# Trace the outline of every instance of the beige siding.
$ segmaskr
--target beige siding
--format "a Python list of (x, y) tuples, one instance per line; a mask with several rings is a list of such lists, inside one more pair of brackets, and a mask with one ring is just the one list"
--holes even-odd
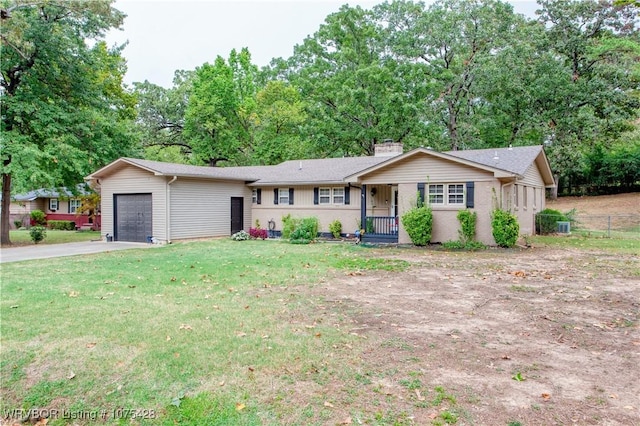
[(489, 172), (425, 154), (413, 156), (367, 175), (362, 179), (363, 183), (368, 184), (408, 183), (414, 182), (459, 182), (485, 180), (493, 179), (493, 174)]
[(171, 239), (182, 239), (204, 237), (226, 236), (230, 235), (231, 225), (231, 197), (244, 197), (244, 212), (243, 226), (246, 231), (251, 225), (251, 191), (242, 182), (206, 181), (183, 178), (179, 179), (170, 185), (170, 205)]
[(154, 175), (151, 173), (132, 166), (128, 166), (101, 180), (101, 201), (102, 223), (101, 232), (103, 236), (107, 234), (114, 235), (114, 225), (113, 221), (114, 211), (114, 194), (136, 194), (151, 193), (153, 214), (152, 220), (153, 228), (153, 236), (160, 241), (164, 242), (167, 238), (166, 233), (166, 186), (167, 178)]
[(527, 170), (522, 178), (519, 183), (529, 186), (540, 187), (544, 188), (545, 186), (543, 179), (539, 170), (537, 166), (534, 161)]
[[(282, 231), (282, 216), (289, 214), (293, 217), (317, 217), (320, 225), (320, 232), (329, 232), (329, 224), (335, 220), (339, 220), (342, 224), (344, 233), (351, 233), (356, 230), (360, 216), (360, 202), (361, 192), (360, 188), (352, 187), (350, 191), (350, 205), (314, 205), (314, 186), (294, 186), (294, 205), (274, 205), (274, 187), (268, 187), (262, 188), (261, 204), (255, 204), (251, 205), (252, 216), (251, 227), (255, 226), (255, 220), (259, 221), (262, 228), (267, 229), (269, 220), (275, 221), (275, 230)], [(327, 185), (327, 187), (343, 187), (336, 185)]]

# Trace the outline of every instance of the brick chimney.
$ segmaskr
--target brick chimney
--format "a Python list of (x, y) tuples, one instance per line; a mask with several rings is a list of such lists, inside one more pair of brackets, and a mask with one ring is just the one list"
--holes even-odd
[(403, 154), (403, 144), (394, 142), (390, 139), (386, 139), (383, 143), (375, 144), (374, 147), (374, 157), (391, 157)]

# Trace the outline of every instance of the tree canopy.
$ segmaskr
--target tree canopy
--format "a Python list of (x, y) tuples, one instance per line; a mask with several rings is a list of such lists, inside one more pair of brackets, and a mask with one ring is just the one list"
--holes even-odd
[(0, 79), (2, 110), (0, 145), (2, 162), (2, 216), (1, 244), (9, 244), (9, 206), (11, 191), (25, 190), (41, 187), (75, 186), (88, 173), (120, 156), (134, 153), (132, 120), (134, 116), (135, 98), (123, 88), (122, 77), (126, 69), (120, 47), (108, 48), (105, 43), (99, 41), (107, 29), (121, 25), (124, 16), (111, 6), (111, 1), (88, 1), (2, 2), (1, 52), (2, 58)]

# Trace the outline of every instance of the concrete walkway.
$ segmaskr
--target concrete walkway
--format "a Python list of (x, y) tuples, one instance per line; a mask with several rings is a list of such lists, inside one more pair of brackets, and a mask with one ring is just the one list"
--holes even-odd
[(87, 254), (139, 248), (149, 248), (155, 246), (151, 244), (127, 242), (115, 242), (91, 241), (89, 242), (82, 242), (59, 244), (48, 244), (24, 246), (0, 249), (0, 263), (14, 262), (28, 260), (49, 258)]

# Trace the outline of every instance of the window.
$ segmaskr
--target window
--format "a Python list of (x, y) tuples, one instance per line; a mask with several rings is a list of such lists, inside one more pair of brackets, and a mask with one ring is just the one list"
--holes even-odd
[(278, 203), (281, 204), (289, 204), (289, 188), (279, 188), (278, 191)]
[(70, 199), (69, 202), (69, 213), (76, 213), (76, 212), (81, 206), (81, 200), (79, 199)]
[(537, 191), (538, 189), (534, 187), (533, 190), (533, 208), (536, 209), (537, 205)]
[(448, 204), (453, 205), (464, 205), (464, 184), (448, 184)]
[(514, 207), (517, 209), (519, 204), (519, 187), (518, 185), (514, 185), (513, 198)]
[(435, 205), (446, 206), (444, 205), (459, 206), (465, 204), (465, 184), (430, 184), (428, 187), (428, 201), (430, 205)]
[(523, 188), (523, 207), (525, 210), (528, 206), (528, 189), (525, 185)]
[(49, 199), (49, 210), (52, 211), (57, 211), (59, 207), (59, 203), (57, 198), (53, 198)]
[(333, 204), (344, 204), (345, 198), (345, 192), (344, 188), (343, 188), (337, 187), (339, 188), (333, 188)]
[(432, 204), (444, 204), (444, 185), (440, 184), (438, 185), (429, 185), (429, 203)]
[(254, 188), (252, 191), (252, 203), (255, 204), (257, 203), (257, 189)]
[(331, 202), (331, 188), (319, 188), (319, 194), (318, 192), (319, 198), (319, 204), (330, 204)]

